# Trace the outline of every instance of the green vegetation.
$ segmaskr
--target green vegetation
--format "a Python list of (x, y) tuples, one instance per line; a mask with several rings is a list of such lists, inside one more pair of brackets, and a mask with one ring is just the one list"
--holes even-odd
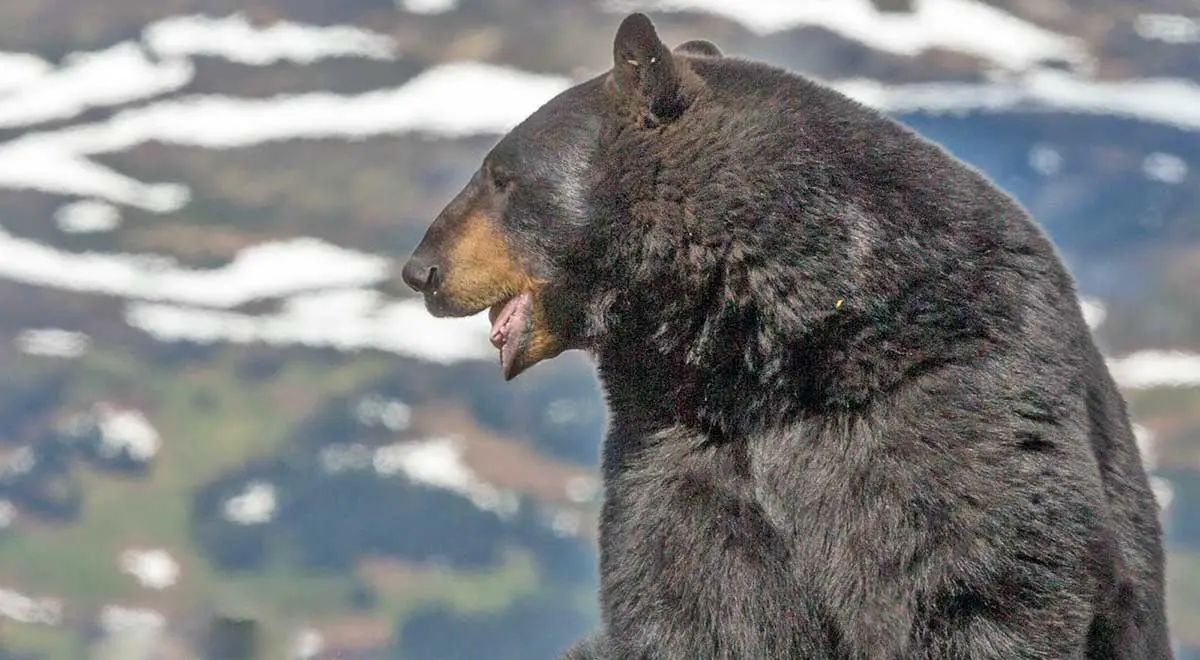
[[(251, 613), (267, 633), (268, 649), (278, 649), (299, 626), (347, 616), (356, 583), (375, 590), (375, 601), (356, 615), (398, 621), (423, 604), (441, 603), (463, 613), (497, 611), (537, 587), (537, 569), (528, 553), (510, 552), (499, 566), (473, 571), (392, 563), (399, 580), (354, 572), (318, 575), (289, 564), (287, 548), (277, 548), (264, 570), (233, 573), (218, 572), (193, 546), (189, 524), (191, 502), (195, 489), (246, 463), (275, 455), (289, 432), (321, 402), (357, 392), (388, 373), (390, 361), (364, 355), (335, 361), (299, 358), (286, 361), (272, 377), (256, 383), (235, 378), (238, 362), (246, 357), (247, 349), (231, 348), (202, 363), (161, 367), (116, 350), (94, 350), (78, 362), (62, 408), (79, 410), (116, 392), (147, 403), (145, 410), (164, 440), (153, 468), (146, 477), (115, 476), (79, 464), (70, 474), (82, 484), (85, 496), (79, 517), (68, 524), (29, 525), (0, 539), (0, 574), (3, 584), (33, 596), (51, 596), (66, 599), (68, 613), (96, 610), (106, 604), (167, 603), (170, 610), (200, 616), (205, 611)], [(182, 567), (181, 582), (161, 594), (149, 593), (117, 565), (120, 552), (132, 546), (164, 547)], [(42, 626), (5, 624), (5, 641), (12, 650), (37, 650), (52, 658), (79, 657), (77, 635)]]

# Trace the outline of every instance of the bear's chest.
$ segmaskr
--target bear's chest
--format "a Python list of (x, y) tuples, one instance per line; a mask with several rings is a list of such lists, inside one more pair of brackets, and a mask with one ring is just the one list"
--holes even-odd
[[(600, 525), (601, 595), (606, 627), (632, 637), (690, 633), (688, 644), (722, 644), (721, 639), (704, 640), (717, 629), (741, 629), (766, 616), (778, 621), (780, 634), (759, 638), (765, 657), (821, 657), (837, 643), (830, 638), (831, 626), (855, 585), (862, 585), (877, 556), (859, 551), (857, 527), (839, 510), (853, 496), (848, 486), (832, 487), (846, 465), (815, 453), (808, 464), (761, 465), (764, 456), (731, 447), (699, 447), (694, 443), (672, 444), (659, 437), (606, 455), (606, 496)], [(804, 473), (818, 470), (807, 480)]]
[[(857, 548), (858, 542), (888, 534), (894, 521), (865, 511), (880, 499), (870, 494), (872, 465), (837, 452), (815, 449), (797, 452), (794, 445), (803, 440), (794, 436), (774, 444), (710, 445), (675, 430), (636, 440), (610, 435), (605, 453), (606, 497), (600, 526), (602, 573), (614, 582), (637, 581), (647, 593), (660, 593), (666, 600), (725, 599), (730, 580), (705, 578), (739, 571), (747, 583), (769, 582), (803, 602), (819, 598), (830, 582), (862, 569), (873, 560)], [(887, 504), (901, 517), (899, 503)]]

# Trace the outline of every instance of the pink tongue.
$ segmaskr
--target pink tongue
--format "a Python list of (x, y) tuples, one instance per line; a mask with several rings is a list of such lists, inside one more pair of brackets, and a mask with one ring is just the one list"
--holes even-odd
[(492, 329), (490, 335), (491, 343), (500, 349), (501, 367), (506, 376), (510, 373), (516, 356), (522, 345), (523, 334), (526, 330), (531, 319), (532, 296), (526, 291), (508, 301), (492, 321)]

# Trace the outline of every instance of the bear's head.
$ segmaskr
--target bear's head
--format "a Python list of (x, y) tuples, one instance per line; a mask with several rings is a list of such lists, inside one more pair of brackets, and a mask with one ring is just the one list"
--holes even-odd
[(433, 315), (462, 316), (489, 310), (506, 380), (570, 348), (592, 352), (611, 402), (658, 400), (663, 418), (694, 413), (693, 423), (724, 432), (771, 422), (771, 416), (860, 409), (904, 380), (943, 364), (989, 353), (1021, 314), (1013, 292), (1026, 290), (1012, 255), (1049, 253), (1051, 249), (1016, 203), (977, 172), (903, 125), (827, 86), (766, 63), (725, 56), (708, 41), (692, 41), (668, 50), (644, 14), (625, 17), (615, 36), (612, 70), (559, 94), (499, 141), (468, 185), (439, 215), (403, 270), (404, 281), (422, 293)]
[[(622, 267), (602, 264), (610, 251), (605, 244), (617, 237), (606, 230), (617, 224), (637, 223), (629, 214), (629, 204), (648, 206), (641, 211), (654, 214), (646, 187), (654, 187), (653, 172), (624, 166), (617, 145), (637, 149), (624, 134), (662, 132), (682, 117), (702, 86), (688, 62), (723, 57), (717, 46), (703, 40), (688, 41), (672, 51), (662, 43), (647, 16), (632, 13), (620, 25), (614, 43), (614, 69), (568, 90), (548, 102), (499, 141), (461, 192), (439, 214), (401, 272), (405, 283), (423, 295), (428, 310), (435, 316), (462, 317), (490, 310), (493, 342), (499, 349), (504, 378), (511, 379), (535, 364), (573, 348), (592, 349), (606, 331), (619, 296), (613, 289), (633, 282), (621, 278)], [(642, 154), (648, 166), (654, 155)]]

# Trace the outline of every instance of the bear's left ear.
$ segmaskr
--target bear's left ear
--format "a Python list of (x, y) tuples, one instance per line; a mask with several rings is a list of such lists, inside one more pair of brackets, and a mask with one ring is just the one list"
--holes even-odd
[(625, 95), (647, 105), (654, 118), (659, 121), (669, 121), (676, 118), (682, 112), (684, 104), (680, 91), (680, 78), (672, 53), (659, 38), (652, 23), (644, 14), (635, 13), (626, 17), (619, 26), (614, 43), (614, 80), (619, 91)]

